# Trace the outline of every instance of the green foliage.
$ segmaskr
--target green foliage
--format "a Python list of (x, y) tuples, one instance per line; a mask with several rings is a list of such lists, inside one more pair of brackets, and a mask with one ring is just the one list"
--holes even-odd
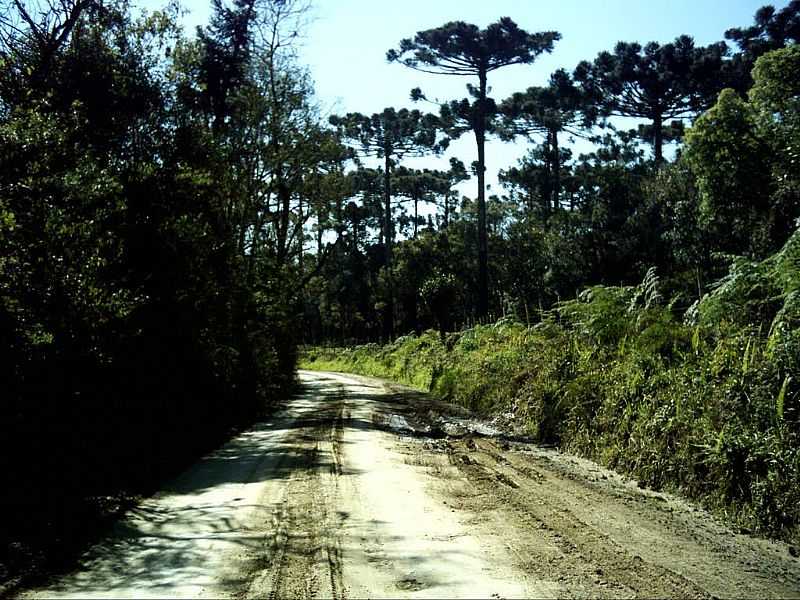
[(636, 42), (619, 42), (612, 52), (605, 51), (598, 54), (593, 62), (583, 61), (576, 67), (575, 76), (590, 97), (596, 98), (602, 114), (644, 118), (650, 120), (655, 161), (659, 164), (663, 159), (662, 147), (666, 120), (697, 114), (711, 103), (717, 91), (717, 75), (726, 49), (723, 43), (712, 44), (706, 47), (695, 47), (693, 38), (683, 35), (662, 46), (653, 41), (643, 46)]
[[(84, 521), (98, 519), (98, 503), (151, 491), (161, 480), (251, 421), (286, 395), (294, 383), (296, 294), (306, 274), (288, 246), (296, 246), (304, 222), (293, 211), (314, 190), (324, 187), (322, 169), (333, 171), (342, 149), (330, 132), (323, 132), (309, 107), (310, 89), (289, 61), (280, 60), (280, 69), (266, 66), (263, 47), (252, 39), (254, 20), (276, 17), (253, 12), (252, 3), (238, 2), (234, 11), (217, 2), (213, 26), (191, 41), (181, 38), (175, 8), (133, 21), (124, 2), (96, 7), (88, 2), (46, 4), (33, 19), (0, 19), (0, 372), (4, 387), (0, 407), (0, 467), (13, 484), (0, 490), (6, 520), (0, 534), (0, 579), (19, 551), (58, 557), (83, 536)], [(265, 219), (264, 202), (273, 202), (279, 186), (282, 205)], [(26, 2), (3, 7), (23, 12)]]
[(800, 86), (796, 73), (800, 62), (800, 52), (795, 45), (766, 54), (759, 58), (753, 71), (754, 83), (747, 102), (731, 89), (723, 90), (714, 106), (699, 118), (687, 135), (687, 146), (683, 158), (696, 177), (700, 198), (701, 223), (717, 240), (726, 239), (726, 243), (717, 242), (721, 250), (738, 254), (746, 253), (755, 257), (763, 257), (778, 249), (794, 231), (800, 211), (800, 124), (798, 97)]
[(716, 105), (698, 119), (687, 135), (687, 146), (684, 156), (696, 177), (700, 198), (700, 217), (717, 238), (726, 236), (729, 241), (724, 250), (738, 253), (746, 251), (756, 254), (763, 252), (756, 235), (755, 248), (751, 246), (754, 230), (764, 223), (764, 216), (768, 209), (770, 148), (758, 124), (758, 116), (751, 106), (731, 89), (722, 92)]
[(797, 96), (800, 91), (800, 76), (797, 71), (800, 67), (800, 46), (793, 45), (786, 48), (773, 51), (759, 58), (753, 71), (754, 84), (748, 95), (757, 106), (771, 110), (785, 118), (797, 118), (796, 112), (800, 101)]
[(400, 382), (420, 390), (429, 390), (436, 371), (436, 357), (443, 353), (443, 346), (436, 332), (426, 332), (419, 336), (402, 336), (389, 345), (368, 344), (354, 347), (336, 348), (315, 347), (306, 349), (300, 357), (299, 368), (353, 372), (364, 375), (385, 378)]
[[(471, 98), (443, 106), (440, 122), (454, 136), (472, 129), (481, 148), (486, 135), (524, 132), (544, 135), (544, 142), (536, 146), (515, 167), (499, 172), (505, 194), (485, 198), (481, 162), (472, 165), (479, 182), (477, 199), (463, 197), (459, 205), (450, 204), (451, 193), (443, 190), (445, 209), (425, 221), (419, 219), (417, 177), (409, 178), (408, 198), (415, 203), (413, 213), (397, 217), (409, 241), (388, 236), (376, 202), (381, 183), (363, 186), (363, 197), (352, 197), (352, 237), (334, 229), (343, 244), (357, 237), (347, 256), (339, 250), (337, 261), (325, 266), (324, 303), (310, 295), (308, 309), (320, 325), (308, 329), (307, 342), (334, 341), (342, 343), (393, 338), (393, 334), (442, 326), (420, 294), (421, 284), (441, 271), (454, 276), (459, 292), (447, 313), (447, 330), (512, 314), (529, 325), (538, 322), (547, 311), (591, 286), (634, 286), (652, 265), (658, 269), (664, 295), (682, 311), (711, 290), (710, 284), (725, 276), (732, 261), (740, 265), (729, 274), (739, 279), (745, 276), (745, 260), (758, 261), (779, 250), (795, 231), (800, 215), (800, 177), (796, 68), (797, 50), (793, 45), (761, 56), (754, 74), (755, 83), (747, 99), (729, 90), (715, 95), (729, 61), (718, 44), (699, 48), (685, 35), (668, 44), (623, 44), (578, 69), (572, 77), (561, 70), (553, 74), (550, 86), (512, 95), (501, 107), (507, 120), (500, 124), (487, 88), (470, 86)], [(403, 43), (389, 58), (414, 68), (479, 76), (492, 70), (467, 61), (460, 67), (447, 61), (462, 60), (457, 42), (464, 31), (484, 35), (487, 31), (454, 22)], [(680, 122), (627, 130), (601, 123), (602, 129), (584, 127), (595, 119), (614, 112), (653, 118), (694, 117), (716, 100), (716, 104), (696, 120), (674, 162), (645, 160), (641, 134), (678, 141), (684, 129)], [(566, 131), (594, 142), (594, 151), (575, 157), (558, 139)], [(778, 35), (783, 17), (752, 35)], [(457, 53), (451, 56), (424, 53), (427, 44)], [(324, 312), (349, 294), (352, 306)], [(790, 323), (793, 299), (780, 315)], [(390, 268), (389, 245), (398, 256)]]
[(511, 318), (449, 334), (441, 344), (433, 332), (401, 338), (388, 347), (375, 345), (345, 349), (308, 348), (300, 362), (308, 368), (333, 369), (398, 379), (484, 414), (505, 413), (540, 442), (555, 443), (623, 472), (651, 487), (677, 489), (738, 523), (766, 534), (797, 540), (800, 517), (800, 393), (800, 337), (796, 326), (784, 331), (778, 342), (768, 328), (781, 304), (794, 297), (800, 268), (796, 259), (797, 234), (777, 254), (760, 263), (734, 263), (729, 274), (691, 312), (685, 323), (672, 304), (663, 302), (663, 283), (651, 268), (639, 285), (622, 287), (594, 286), (572, 301), (562, 302), (541, 323), (529, 328)]
[[(800, 67), (800, 47), (795, 45), (766, 54), (759, 58), (753, 71), (754, 85), (749, 94), (750, 100), (757, 112), (772, 152), (770, 166), (772, 186), (770, 223), (774, 240), (780, 242), (793, 232), (800, 210), (800, 78), (797, 74)], [(800, 3), (795, 7), (800, 15)], [(800, 22), (800, 16), (795, 18)]]
[(800, 286), (800, 233), (796, 232), (778, 253), (761, 262), (739, 259), (734, 261), (728, 274), (717, 283), (712, 291), (701, 299), (687, 314), (687, 319), (710, 329), (715, 327), (718, 332), (724, 332), (726, 327), (753, 327), (766, 334), (771, 349), (781, 344), (779, 340), (792, 336), (800, 321), (800, 307), (798, 297)]

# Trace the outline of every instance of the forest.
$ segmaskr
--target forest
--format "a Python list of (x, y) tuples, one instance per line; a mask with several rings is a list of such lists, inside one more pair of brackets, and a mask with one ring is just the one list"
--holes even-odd
[[(274, 408), (294, 389), (296, 361), (394, 377), (484, 412), (513, 402), (539, 440), (562, 444), (657, 486), (677, 485), (760, 532), (791, 538), (800, 520), (800, 233), (800, 0), (757, 10), (752, 23), (720, 33), (720, 42), (700, 47), (686, 34), (666, 44), (629, 40), (551, 75), (548, 84), (492, 99), (492, 72), (558, 52), (560, 32), (527, 32), (506, 16), (483, 28), (459, 20), (385, 41), (391, 67), (450, 76), (468, 96), (441, 102), (427, 98), (422, 86), (373, 114), (322, 114), (295, 39), (309, 8), (302, 0), (213, 0), (209, 24), (184, 32), (178, 3), (143, 15), (126, 0), (1, 0), (0, 13), (0, 467), (8, 484), (1, 488), (0, 581), (62, 558), (111, 518), (193, 459)], [(486, 196), (485, 141), (492, 138), (529, 144), (527, 156), (499, 172), (502, 188)], [(451, 157), (447, 171), (404, 167), (407, 156), (446, 156), (450, 142), (465, 135), (475, 141), (474, 163)], [(455, 188), (472, 178), (476, 194), (461, 195)], [(573, 153), (576, 138), (591, 151)]]

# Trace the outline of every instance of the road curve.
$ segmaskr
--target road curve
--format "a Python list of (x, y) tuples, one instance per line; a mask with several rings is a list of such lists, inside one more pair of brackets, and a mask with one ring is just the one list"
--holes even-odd
[(433, 439), (407, 431), (408, 422), (436, 406), (377, 380), (340, 374), (300, 372), (305, 391), (271, 419), (256, 425), (201, 461), (121, 520), (108, 538), (84, 555), (79, 569), (23, 597), (137, 598), (430, 597), (800, 597), (800, 564), (787, 545), (733, 533), (700, 510), (672, 496), (638, 489), (636, 485), (587, 461), (529, 446), (470, 436)]

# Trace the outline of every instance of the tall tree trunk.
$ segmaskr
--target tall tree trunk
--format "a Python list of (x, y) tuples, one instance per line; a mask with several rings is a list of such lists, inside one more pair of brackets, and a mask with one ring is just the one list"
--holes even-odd
[(552, 140), (551, 131), (547, 130), (544, 146), (544, 160), (545, 164), (544, 173), (544, 189), (540, 191), (540, 200), (542, 208), (542, 219), (545, 228), (547, 228), (550, 218), (552, 203), (553, 188), (552, 173), (553, 169), (552, 152)]
[(304, 265), (304, 231), (303, 208), (302, 195), (299, 195), (298, 202), (298, 222), (297, 227), (299, 228), (298, 233), (298, 265), (301, 274), (303, 273)]
[(276, 233), (277, 241), (277, 249), (276, 256), (278, 265), (282, 266), (288, 254), (288, 250), (287, 246), (289, 225), (291, 193), (283, 178), (280, 168), (276, 173), (276, 177), (278, 180), (277, 195), (279, 214), (278, 224)]
[(384, 148), (385, 161), (384, 166), (384, 191), (385, 213), (385, 238), (387, 281), (388, 288), (387, 293), (387, 300), (384, 321), (384, 332), (388, 340), (391, 341), (394, 335), (394, 308), (393, 289), (392, 266), (392, 247), (393, 241), (391, 199), (391, 182), (390, 171), (391, 161), (389, 148)]
[(561, 208), (560, 199), (560, 153), (558, 137), (558, 129), (554, 128), (551, 131), (552, 167), (553, 172), (552, 179), (552, 205), (555, 211)]
[(478, 272), (478, 292), (477, 313), (478, 317), (484, 317), (488, 312), (488, 246), (486, 220), (485, 185), (485, 146), (487, 75), (483, 69), (479, 74), (479, 83), (478, 114), (475, 126), (475, 134), (478, 150)]
[(414, 203), (414, 229), (413, 238), (416, 239), (418, 232), (418, 198), (416, 194), (415, 194), (413, 199)]
[(654, 129), (653, 134), (654, 156), (656, 165), (659, 166), (663, 163), (663, 118), (661, 112), (655, 112), (653, 120), (653, 127)]

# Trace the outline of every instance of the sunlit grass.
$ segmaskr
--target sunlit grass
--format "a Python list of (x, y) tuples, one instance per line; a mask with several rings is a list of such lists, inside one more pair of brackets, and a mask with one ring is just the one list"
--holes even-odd
[(542, 322), (530, 328), (509, 319), (451, 334), (443, 342), (435, 331), (401, 338), (390, 345), (307, 349), (300, 362), (304, 368), (344, 371), (396, 380), (483, 413), (509, 412), (536, 439), (587, 456), (636, 478), (642, 485), (679, 490), (740, 524), (766, 534), (796, 540), (800, 511), (800, 422), (797, 376), (800, 359), (800, 339), (795, 302), (800, 236), (796, 235), (779, 254), (761, 263), (737, 264), (713, 292), (685, 315), (678, 315), (658, 293), (659, 281), (652, 271), (638, 287), (592, 287), (575, 300), (560, 305)]

